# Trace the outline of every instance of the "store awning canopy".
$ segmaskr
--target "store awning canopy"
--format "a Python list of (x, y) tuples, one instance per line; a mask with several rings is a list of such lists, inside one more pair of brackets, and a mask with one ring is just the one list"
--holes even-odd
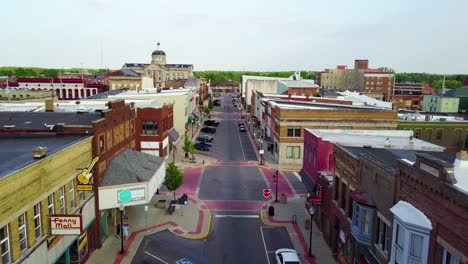
[(310, 176), (302, 169), (301, 170), (299, 173), (300, 176), (302, 181), (307, 189), (309, 193), (314, 193), (315, 191), (316, 184), (315, 184)]

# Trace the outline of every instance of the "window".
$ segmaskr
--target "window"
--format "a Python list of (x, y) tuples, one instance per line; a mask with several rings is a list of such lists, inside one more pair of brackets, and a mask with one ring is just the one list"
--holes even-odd
[(354, 211), (353, 225), (355, 226), (359, 226), (359, 221), (360, 217), (361, 209), (359, 206), (355, 206)]
[(286, 149), (286, 158), (295, 159), (299, 159), (300, 157), (300, 147), (298, 146), (287, 146)]
[(446, 249), (444, 249), (443, 257), (443, 261), (442, 264), (460, 264), (459, 257), (455, 256), (452, 254)]
[(436, 140), (442, 140), (442, 136), (443, 132), (442, 130), (437, 130), (436, 133)]
[(60, 206), (60, 212), (61, 214), (65, 214), (66, 213), (65, 198), (65, 188), (63, 187), (61, 188), (60, 189), (60, 194), (59, 198)]
[(362, 227), (361, 231), (365, 234), (369, 234), (370, 230), (370, 211), (368, 210), (363, 209), (362, 212), (363, 218)]
[(25, 214), (23, 214), (18, 217), (18, 226), (19, 240), (20, 248), (21, 252), (22, 252), (27, 249), (27, 239), (26, 222), (26, 218)]
[(423, 251), (422, 253), (423, 247), (423, 237), (419, 235), (413, 234), (412, 233), (410, 239), (410, 243), (409, 254), (408, 263), (415, 264), (422, 264), (422, 257)]
[(144, 135), (157, 135), (157, 122), (155, 121), (143, 121), (142, 127), (142, 131)]
[(80, 202), (83, 202), (85, 199), (84, 191), (79, 191), (79, 196)]
[(49, 216), (53, 215), (55, 213), (54, 208), (54, 195), (52, 194), (48, 196), (48, 206)]
[(104, 147), (104, 135), (100, 135), (102, 136), (99, 136), (99, 150), (101, 154), (103, 152), (105, 148)]
[(5, 227), (0, 228), (0, 253), (2, 258), (2, 262), (3, 264), (7, 264), (11, 263), (10, 256), (10, 250), (9, 239), (8, 226), (3, 226)]
[(41, 212), (40, 203), (39, 203), (34, 206), (34, 215), (35, 233), (36, 239), (41, 237), (42, 236), (41, 225)]
[(386, 223), (381, 220), (382, 219), (378, 218), (377, 225), (377, 232), (378, 230), (376, 244), (377, 248), (378, 248), (386, 254), (388, 254), (388, 248), (389, 242), (388, 244), (390, 237), (389, 232), (389, 228), (386, 224)]
[(398, 224), (396, 226), (396, 239), (395, 246), (396, 250), (395, 255), (395, 262), (399, 264), (401, 263), (405, 263), (404, 260), (404, 249), (403, 251), (405, 244), (405, 229), (403, 228)]
[(301, 128), (295, 128), (289, 129), (288, 127), (287, 134), (288, 132), (288, 137), (301, 137)]
[(70, 203), (72, 208), (75, 208), (76, 206), (75, 194), (74, 187), (75, 183), (74, 185), (74, 181), (73, 179), (70, 183), (70, 188), (69, 192), (70, 196)]

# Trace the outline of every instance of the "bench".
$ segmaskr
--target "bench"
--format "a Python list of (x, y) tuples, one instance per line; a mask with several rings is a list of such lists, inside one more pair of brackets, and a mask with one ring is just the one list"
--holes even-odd
[(167, 210), (170, 215), (172, 215), (172, 214), (175, 210), (175, 205), (171, 205), (173, 204), (169, 205), (168, 209)]

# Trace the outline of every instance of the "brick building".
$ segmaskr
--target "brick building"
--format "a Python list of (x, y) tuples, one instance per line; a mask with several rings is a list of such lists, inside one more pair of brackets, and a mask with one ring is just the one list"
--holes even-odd
[[(391, 261), (398, 261), (398, 263), (408, 263), (412, 260), (430, 264), (441, 263), (468, 263), (468, 225), (468, 186), (466, 178), (468, 171), (467, 167), (468, 157), (467, 153), (458, 153), (454, 162), (444, 160), (425, 154), (418, 154), (415, 162), (399, 161), (399, 167), (400, 173), (397, 179), (396, 197), (401, 201), (391, 209), (394, 216)], [(407, 250), (414, 247), (414, 252)]]

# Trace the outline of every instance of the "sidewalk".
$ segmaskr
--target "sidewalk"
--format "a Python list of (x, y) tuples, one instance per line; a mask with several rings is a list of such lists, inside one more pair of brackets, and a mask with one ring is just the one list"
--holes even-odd
[[(313, 224), (312, 235), (312, 253), (316, 257), (312, 258), (308, 256), (309, 244), (309, 238), (310, 230), (305, 230), (305, 221), (309, 219), (310, 221), (310, 216), (304, 206), (304, 197), (288, 197), (288, 201), (287, 204), (273, 203), (274, 209), (274, 216), (268, 216), (268, 208), (270, 202), (265, 203), (261, 210), (260, 214), (262, 222), (266, 225), (275, 226), (286, 226), (292, 240), (294, 247), (297, 251), (304, 262), (305, 263), (336, 263), (336, 261), (333, 257), (332, 252), (324, 240), (322, 234), (315, 224)], [(292, 218), (295, 214), (297, 218), (297, 224), (292, 224)]]
[(101, 249), (95, 250), (86, 263), (131, 263), (132, 259), (137, 251), (144, 236), (166, 230), (168, 230), (180, 236), (190, 239), (203, 239), (208, 236), (211, 226), (211, 214), (204, 203), (196, 197), (189, 195), (189, 204), (179, 208), (170, 216), (165, 209), (155, 207), (157, 200), (164, 199), (168, 201), (174, 198), (172, 193), (162, 193), (158, 195), (155, 195), (148, 206), (148, 213), (144, 209), (145, 205), (131, 206), (126, 208), (125, 214), (129, 217), (129, 227), (130, 235), (124, 243), (125, 254), (119, 254), (122, 241), (115, 236), (115, 230), (110, 230), (109, 236), (104, 242)]

